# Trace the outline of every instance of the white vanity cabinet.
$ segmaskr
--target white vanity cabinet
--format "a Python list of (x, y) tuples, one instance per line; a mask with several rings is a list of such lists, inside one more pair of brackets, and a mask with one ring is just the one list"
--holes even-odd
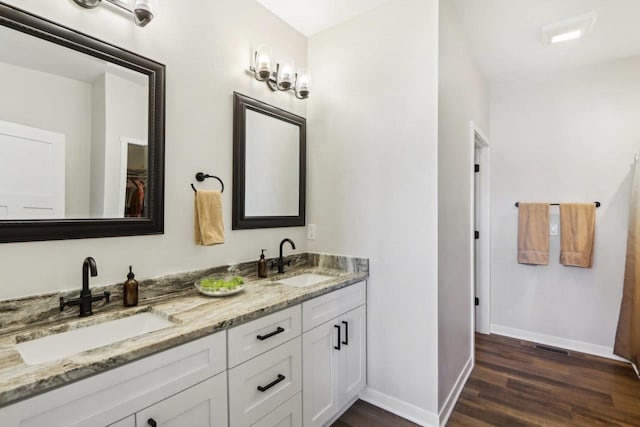
[[(143, 427), (147, 425), (132, 421), (136, 414), (152, 406), (158, 408), (166, 406), (170, 410), (176, 407), (178, 399), (164, 400), (186, 392), (191, 396), (202, 389), (193, 387), (200, 383), (211, 387), (210, 395), (215, 397), (215, 415), (224, 414), (220, 426), (226, 426), (227, 405), (226, 376), (226, 332), (223, 331), (144, 358), (111, 370), (19, 402), (0, 409), (1, 426), (6, 427), (74, 427), (85, 426), (90, 427), (114, 425), (118, 427)], [(209, 427), (211, 424), (185, 424), (195, 427)], [(223, 379), (209, 382), (204, 380), (215, 377)]]
[(344, 408), (355, 400), (366, 384), (366, 292), (364, 282), (303, 303), (303, 318), (308, 322), (302, 326), (305, 330), (302, 337), (303, 349), (303, 423), (305, 427), (322, 426), (333, 419)]
[(16, 403), (0, 409), (0, 426), (5, 427), (94, 427), (98, 426), (119, 427), (275, 427), (324, 426), (356, 399), (366, 382), (366, 282), (360, 282), (220, 332), (161, 352)]

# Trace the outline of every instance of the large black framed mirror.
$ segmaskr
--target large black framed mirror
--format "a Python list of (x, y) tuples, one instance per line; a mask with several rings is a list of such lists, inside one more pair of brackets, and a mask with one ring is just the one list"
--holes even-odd
[(306, 119), (302, 117), (241, 94), (234, 92), (233, 181), (233, 196), (232, 229), (247, 229), (300, 226), (305, 226), (306, 148)]
[(0, 2), (0, 153), (0, 242), (13, 242), (156, 234), (164, 233), (164, 144), (165, 110), (165, 65)]

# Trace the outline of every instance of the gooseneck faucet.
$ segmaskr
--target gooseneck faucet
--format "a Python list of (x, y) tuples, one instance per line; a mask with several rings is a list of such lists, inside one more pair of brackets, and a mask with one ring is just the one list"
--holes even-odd
[(93, 277), (98, 276), (96, 263), (93, 257), (88, 257), (83, 261), (82, 274), (82, 290), (79, 298), (71, 299), (67, 301), (64, 301), (64, 297), (60, 297), (60, 311), (63, 311), (65, 306), (73, 306), (78, 305), (80, 310), (79, 317), (84, 317), (92, 315), (92, 303), (104, 299), (107, 304), (110, 300), (110, 292), (106, 291), (102, 295), (93, 296), (89, 287), (89, 274)]
[[(281, 241), (279, 248), (279, 257), (277, 262), (278, 272), (279, 274), (284, 273), (284, 266), (285, 264), (283, 256), (283, 248), (284, 244), (288, 242), (291, 246), (294, 251), (296, 249), (295, 244), (291, 239), (287, 238), (286, 238)], [(291, 261), (292, 260), (288, 260), (286, 265), (290, 265)]]

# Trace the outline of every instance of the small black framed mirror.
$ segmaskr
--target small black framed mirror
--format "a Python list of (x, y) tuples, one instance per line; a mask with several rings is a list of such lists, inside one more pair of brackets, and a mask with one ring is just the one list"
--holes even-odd
[(154, 234), (164, 233), (165, 65), (9, 5), (0, 2), (0, 114), (0, 243)]
[(233, 190), (232, 229), (248, 229), (305, 226), (306, 186), (306, 119), (302, 117), (244, 95), (234, 92), (233, 181)]

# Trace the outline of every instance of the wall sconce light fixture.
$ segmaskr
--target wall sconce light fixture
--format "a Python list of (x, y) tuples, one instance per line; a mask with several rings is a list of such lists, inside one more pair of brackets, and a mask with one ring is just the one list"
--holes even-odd
[(279, 62), (274, 62), (271, 48), (268, 46), (259, 46), (254, 53), (253, 62), (249, 69), (254, 73), (257, 80), (266, 82), (269, 88), (273, 91), (284, 91), (293, 90), (297, 99), (305, 99), (309, 96), (311, 84), (311, 78), (310, 73), (305, 70), (301, 70), (296, 73), (295, 68), (294, 61), (288, 58), (282, 59)]
[[(135, 24), (141, 27), (143, 27), (153, 20), (154, 16), (154, 11), (153, 0), (104, 0), (109, 3), (116, 6), (132, 15), (134, 19)], [(77, 4), (88, 9), (92, 9), (101, 4), (103, 0), (72, 0)], [(130, 6), (132, 2), (134, 6)]]

